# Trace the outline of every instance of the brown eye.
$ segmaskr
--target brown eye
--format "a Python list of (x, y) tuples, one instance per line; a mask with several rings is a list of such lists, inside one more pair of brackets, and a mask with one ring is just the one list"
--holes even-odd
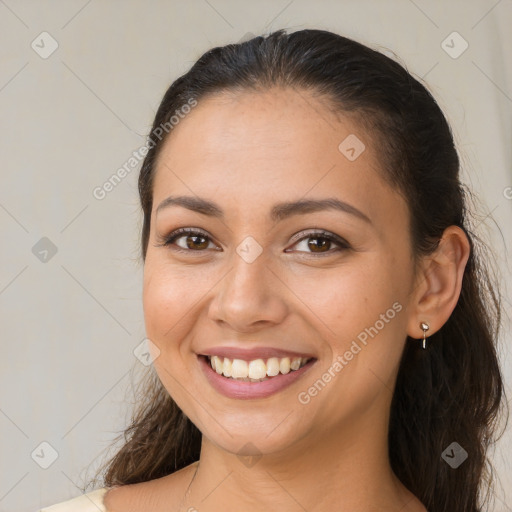
[(178, 229), (165, 238), (163, 245), (168, 246), (175, 245), (178, 250), (191, 251), (199, 252), (208, 248), (210, 243), (212, 243), (207, 235), (199, 231), (185, 228)]
[[(322, 237), (309, 237), (308, 247), (313, 251), (311, 252), (326, 252), (332, 243), (332, 241), (326, 238)], [(311, 240), (315, 241), (315, 243), (311, 242)]]
[(295, 247), (299, 249), (299, 252), (305, 252), (305, 253), (321, 255), (326, 254), (330, 254), (351, 248), (346, 241), (334, 234), (322, 231), (323, 232), (310, 233), (306, 236), (304, 236), (295, 243)]
[(208, 247), (208, 243), (207, 238), (201, 235), (197, 236), (192, 235), (188, 235), (184, 237), (179, 237), (181, 238), (185, 238), (187, 247), (190, 249), (204, 249)]

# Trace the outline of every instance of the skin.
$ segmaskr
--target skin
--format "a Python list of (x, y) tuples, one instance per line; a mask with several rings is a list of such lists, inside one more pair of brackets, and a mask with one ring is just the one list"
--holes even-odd
[[(409, 228), (410, 215), (404, 199), (381, 179), (379, 148), (352, 118), (333, 114), (321, 100), (304, 91), (275, 89), (264, 92), (223, 93), (200, 100), (198, 106), (171, 132), (157, 161), (150, 237), (145, 264), (143, 301), (147, 334), (160, 352), (153, 363), (166, 390), (203, 434), (200, 462), (155, 481), (117, 488), (108, 493), (104, 503), (111, 512), (152, 510), (247, 511), (426, 511), (419, 501), (400, 483), (391, 469), (387, 453), (387, 427), (393, 387), (407, 334), (422, 344), (421, 320), (430, 324), (429, 336), (441, 328), (456, 306), (470, 246), (462, 230), (454, 226), (448, 227), (436, 252), (413, 266)], [(299, 381), (266, 399), (238, 400), (219, 395), (209, 384), (198, 365), (196, 354), (216, 345), (285, 347), (298, 352), (313, 353), (318, 361)], [(324, 374), (365, 328), (372, 326), (397, 301), (403, 308), (389, 320), (307, 405), (296, 398)], [(296, 215), (276, 223), (268, 217), (274, 203), (329, 197), (341, 199), (363, 212), (372, 223), (334, 209)], [(219, 220), (175, 205), (155, 214), (157, 206), (170, 195), (198, 196), (216, 202), (226, 214)], [(200, 228), (208, 234), (207, 245), (181, 253), (158, 241), (179, 227)], [(350, 248), (341, 250), (335, 242), (316, 253), (307, 242), (323, 242), (315, 236), (291, 242), (292, 236), (319, 228), (335, 234), (347, 241)], [(355, 134), (367, 148), (352, 162), (337, 147), (349, 134)], [(235, 250), (248, 235), (254, 238), (264, 251), (249, 264)], [(249, 441), (252, 445), (243, 454), (262, 454), (255, 464), (247, 467), (238, 454)], [(173, 245), (188, 247), (186, 234)]]

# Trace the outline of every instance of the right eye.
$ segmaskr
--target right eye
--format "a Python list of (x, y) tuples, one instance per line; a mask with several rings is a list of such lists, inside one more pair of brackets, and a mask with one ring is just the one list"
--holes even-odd
[[(209, 236), (204, 232), (202, 230), (189, 228), (179, 228), (163, 238), (163, 242), (158, 245), (167, 246), (174, 245), (173, 249), (186, 252), (194, 251), (197, 252), (202, 252), (203, 250), (208, 248), (209, 243), (214, 244), (210, 240)], [(181, 243), (176, 242), (183, 239)]]

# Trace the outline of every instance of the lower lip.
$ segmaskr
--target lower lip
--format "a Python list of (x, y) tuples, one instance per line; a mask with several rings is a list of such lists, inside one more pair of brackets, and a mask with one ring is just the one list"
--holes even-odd
[(240, 381), (224, 377), (213, 370), (207, 358), (203, 356), (199, 356), (199, 362), (202, 370), (210, 383), (216, 391), (230, 398), (241, 399), (248, 399), (265, 398), (274, 394), (284, 389), (302, 377), (313, 365), (317, 359), (313, 359), (297, 370), (291, 371), (287, 374), (280, 374), (267, 380), (260, 382), (250, 382)]

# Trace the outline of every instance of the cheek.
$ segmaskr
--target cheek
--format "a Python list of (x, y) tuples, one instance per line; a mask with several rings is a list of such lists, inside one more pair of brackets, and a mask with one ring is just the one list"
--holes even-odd
[[(307, 308), (302, 309), (308, 314), (315, 329), (328, 344), (334, 359), (352, 349), (352, 354), (348, 354), (349, 358), (358, 360), (357, 365), (349, 364), (353, 367), (360, 366), (394, 367), (402, 349), (401, 333), (405, 331), (403, 298), (404, 294), (400, 287), (403, 283), (403, 276), (406, 269), (403, 265), (398, 265), (392, 254), (383, 258), (383, 252), (367, 255), (364, 261), (340, 266), (325, 272), (313, 272), (308, 278), (304, 275), (296, 279), (291, 287)], [(357, 345), (361, 348), (359, 352)]]
[(164, 387), (181, 408), (187, 408), (187, 398), (179, 382), (186, 381), (189, 367), (193, 357), (190, 353), (187, 341), (193, 322), (193, 304), (197, 300), (188, 289), (190, 285), (190, 275), (185, 283), (185, 279), (178, 279), (175, 273), (168, 266), (147, 258), (144, 268), (143, 295), (143, 305), (146, 336), (158, 349), (157, 356), (154, 360), (154, 367), (157, 374)]
[(399, 264), (391, 252), (381, 254), (371, 264), (345, 279), (346, 290), (342, 295), (343, 309), (337, 318), (339, 329), (345, 328), (341, 335), (342, 339), (338, 351), (357, 353), (353, 356), (349, 353), (347, 358), (357, 359), (357, 363), (353, 366), (354, 372), (357, 366), (361, 375), (371, 376), (370, 380), (379, 385), (390, 382), (399, 363), (404, 344), (407, 320), (405, 298), (407, 267), (405, 261)]
[(326, 405), (327, 417), (323, 421), (335, 423), (344, 417), (363, 413), (381, 393), (389, 393), (403, 347), (402, 334), (405, 330), (405, 309), (397, 283), (396, 271), (392, 266), (392, 258), (383, 258), (382, 253), (366, 260), (364, 264), (341, 267), (316, 278), (314, 283), (301, 282), (298, 295), (309, 298), (305, 302), (314, 328), (327, 343), (331, 353), (330, 358), (322, 368), (322, 380), (328, 383), (322, 397), (316, 404), (334, 404), (337, 396), (344, 397), (344, 402), (335, 411)]
[(167, 352), (175, 350), (179, 347), (179, 343), (173, 343), (172, 340), (182, 340), (189, 327), (193, 311), (193, 306), (197, 301), (200, 290), (190, 284), (194, 282), (189, 273), (185, 276), (175, 272), (168, 266), (147, 261), (144, 268), (143, 305), (146, 333), (148, 337), (157, 345), (162, 352)]
[(203, 432), (208, 432), (211, 417), (204, 412), (210, 408), (198, 407), (196, 400), (191, 400), (191, 395), (198, 396), (200, 391), (194, 391), (196, 360), (196, 355), (192, 353), (189, 342), (196, 322), (201, 303), (200, 299), (209, 288), (202, 286), (200, 276), (194, 275), (192, 267), (180, 269), (164, 261), (147, 258), (144, 269), (143, 298), (144, 317), (147, 337), (158, 347), (158, 354), (154, 361), (154, 368), (162, 385), (186, 416), (192, 419), (195, 425)]

